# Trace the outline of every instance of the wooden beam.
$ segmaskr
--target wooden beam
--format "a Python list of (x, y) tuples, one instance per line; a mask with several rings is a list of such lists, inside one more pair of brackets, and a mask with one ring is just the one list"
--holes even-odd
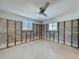
[(47, 37), (48, 33), (48, 28), (47, 30), (48, 26), (47, 25), (49, 24), (46, 24), (46, 40), (48, 36)]
[(58, 44), (59, 42), (59, 23), (61, 22), (58, 22)]
[(32, 31), (30, 31), (30, 43), (31, 41), (31, 35)]
[(64, 36), (63, 44), (65, 44), (65, 20), (64, 22), (64, 28), (63, 30), (64, 32), (63, 31), (64, 35), (63, 38)]
[(22, 42), (22, 27), (23, 23), (21, 21), (21, 44)]
[(42, 29), (43, 25), (41, 23), (41, 40), (42, 38), (42, 32), (43, 30)]
[(73, 20), (71, 20), (71, 47), (73, 43)]
[(55, 31), (53, 31), (53, 41), (56, 41), (54, 40), (55, 38)]
[(26, 34), (26, 43), (27, 41), (27, 31), (25, 32)]
[(78, 20), (78, 49), (79, 47), (79, 18)]
[(34, 32), (34, 23), (33, 26), (33, 41), (35, 37)]
[(8, 34), (8, 23), (9, 23), (7, 18), (7, 49), (9, 47), (9, 43)]
[(36, 25), (36, 41), (37, 39), (37, 23)]
[(16, 44), (16, 21), (14, 21), (15, 25), (14, 23), (15, 27), (15, 46)]

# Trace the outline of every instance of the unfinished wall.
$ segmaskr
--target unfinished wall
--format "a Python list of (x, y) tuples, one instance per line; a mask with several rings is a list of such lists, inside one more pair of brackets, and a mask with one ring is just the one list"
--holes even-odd
[(0, 48), (8, 47), (7, 46), (7, 44), (6, 46), (7, 42), (7, 20), (3, 19), (0, 19)]
[(21, 28), (21, 22), (17, 21), (10, 20), (1, 18), (0, 21), (0, 49), (8, 47), (13, 46), (17, 44), (21, 43), (21, 31), (22, 33)]
[(28, 42), (39, 39), (42, 39), (42, 34), (41, 30), (42, 32), (41, 24), (33, 24), (33, 30), (26, 30), (22, 32), (22, 38), (23, 42)]
[(14, 44), (18, 44), (22, 43), (22, 35), (21, 37), (22, 33), (22, 23), (20, 21), (16, 21), (16, 25), (15, 23), (16, 27), (15, 25), (16, 32), (16, 36), (15, 34), (16, 38), (16, 43)]
[(8, 23), (8, 42), (9, 46), (15, 45), (15, 21), (9, 20)]
[(59, 25), (59, 42), (62, 43), (63, 43), (64, 39), (64, 22), (60, 22)]
[(33, 23), (33, 30), (22, 31), (22, 22), (18, 21), (8, 20), (4, 19), (0, 19), (0, 49), (12, 46), (23, 43), (30, 42), (35, 40), (40, 39), (48, 40), (60, 43), (68, 45), (75, 47), (79, 47), (79, 38), (78, 40), (79, 36), (79, 20), (74, 20), (68, 21), (58, 22), (58, 30), (56, 31), (49, 31), (48, 28), (48, 24), (37, 24)]
[(79, 24), (78, 26), (78, 20), (73, 20), (73, 29), (72, 33), (73, 31), (72, 35), (73, 33), (72, 38), (72, 46), (78, 47), (78, 46), (79, 41), (78, 43), (79, 39), (78, 34), (79, 36), (78, 32), (79, 28), (78, 29)]
[(9, 47), (14, 46), (18, 44), (29, 42), (34, 41), (32, 40), (42, 39), (42, 31), (41, 24), (35, 24), (34, 22), (33, 27), (33, 29), (31, 30), (22, 31), (22, 22), (21, 21), (17, 21), (8, 19), (5, 19), (1, 18), (0, 21), (0, 49)]
[[(45, 30), (46, 25), (47, 24), (42, 25), (44, 26), (44, 30), (46, 31), (42, 32), (46, 34), (42, 35), (46, 38), (43, 39), (50, 40), (60, 43), (68, 45), (75, 47), (79, 47), (79, 35), (78, 37), (79, 33), (79, 30), (78, 32), (79, 28), (79, 20), (68, 20), (70, 21), (66, 21), (58, 22), (58, 31), (49, 31), (46, 29)], [(53, 35), (52, 36), (52, 34), (53, 34)]]

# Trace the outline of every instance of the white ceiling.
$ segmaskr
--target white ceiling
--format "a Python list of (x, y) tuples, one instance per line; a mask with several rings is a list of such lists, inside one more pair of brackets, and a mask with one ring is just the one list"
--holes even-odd
[[(27, 17), (37, 20), (43, 21), (50, 20), (63, 15), (71, 13), (77, 11), (79, 11), (79, 0), (0, 0), (0, 10), (1, 10), (11, 13), (25, 17)], [(44, 3), (48, 1), (49, 3), (50, 1), (50, 4), (46, 11), (44, 12), (49, 16), (47, 17), (46, 17), (42, 15), (37, 14), (38, 11), (39, 13), (39, 9), (42, 5), (46, 4)]]

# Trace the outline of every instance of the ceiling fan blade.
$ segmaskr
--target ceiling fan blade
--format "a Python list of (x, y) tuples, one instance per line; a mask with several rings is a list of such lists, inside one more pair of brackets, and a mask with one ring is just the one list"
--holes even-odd
[(51, 3), (48, 2), (47, 1), (43, 7), (45, 10), (49, 5)]
[(47, 17), (48, 17), (46, 13), (42, 13), (42, 15), (46, 16)]
[(45, 5), (40, 8), (39, 7), (40, 11), (39, 14), (47, 17), (47, 15), (48, 14), (44, 13), (46, 9), (49, 5), (51, 3), (47, 2), (46, 1)]

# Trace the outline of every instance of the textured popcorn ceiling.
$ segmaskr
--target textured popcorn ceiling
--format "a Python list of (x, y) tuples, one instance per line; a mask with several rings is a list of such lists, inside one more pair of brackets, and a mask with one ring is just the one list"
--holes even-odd
[[(11, 13), (25, 17), (27, 17), (37, 20), (44, 21), (51, 20), (60, 16), (69, 14), (70, 13), (74, 12), (79, 10), (79, 2), (78, 4), (79, 0), (0, 0), (0, 10), (1, 10)], [(47, 8), (45, 12), (48, 16), (49, 17), (46, 17), (42, 15), (37, 14), (38, 11), (39, 13), (39, 9), (43, 4), (44, 6), (45, 2), (48, 2), (46, 1), (50, 2), (50, 4), (48, 8)]]

